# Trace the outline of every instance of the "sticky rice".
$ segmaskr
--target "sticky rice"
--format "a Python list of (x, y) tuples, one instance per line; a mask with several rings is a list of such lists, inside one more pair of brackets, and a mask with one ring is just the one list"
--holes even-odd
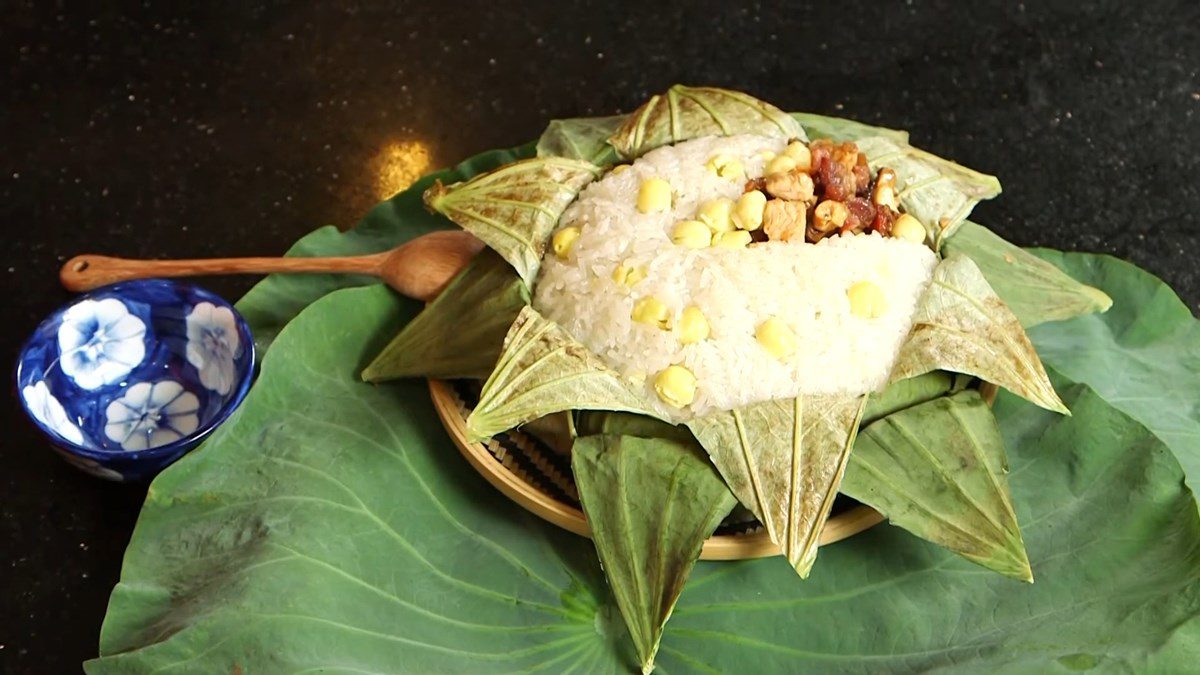
[[(702, 138), (651, 151), (623, 171), (611, 173), (587, 187), (565, 212), (558, 227), (578, 227), (580, 233), (565, 260), (548, 251), (535, 287), (533, 307), (556, 322), (654, 400), (653, 376), (671, 365), (682, 365), (697, 378), (695, 401), (681, 410), (663, 410), (678, 420), (761, 401), (807, 394), (858, 394), (882, 389), (909, 330), (915, 306), (936, 265), (936, 255), (924, 244), (871, 234), (832, 236), (815, 243), (768, 241), (737, 250), (718, 247), (692, 249), (672, 243), (671, 234), (676, 223), (694, 218), (701, 203), (720, 197), (735, 199), (742, 194), (745, 179), (722, 178), (705, 166), (713, 156), (739, 158), (749, 179), (761, 177), (769, 157), (784, 150), (786, 140), (744, 135)], [(784, 322), (796, 336), (796, 351), (778, 359), (756, 338), (756, 329), (772, 316)], [(862, 280), (871, 282), (884, 292), (884, 310), (874, 319), (853, 314), (846, 291)], [(636, 205), (641, 182), (656, 177), (669, 181), (674, 197), (669, 210), (641, 214)], [(684, 309), (698, 307), (711, 327), (707, 339), (683, 345), (677, 330)], [(670, 330), (632, 320), (635, 302), (652, 295), (668, 307)], [(646, 275), (630, 287), (614, 279), (614, 270), (621, 266), (642, 271)]]

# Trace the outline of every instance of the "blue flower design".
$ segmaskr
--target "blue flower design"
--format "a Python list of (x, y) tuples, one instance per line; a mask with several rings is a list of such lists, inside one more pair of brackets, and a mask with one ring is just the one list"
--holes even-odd
[(84, 390), (92, 390), (118, 382), (145, 358), (144, 336), (147, 326), (119, 300), (110, 298), (101, 300), (85, 300), (73, 306), (64, 313), (57, 335), (60, 353), (62, 371)]
[(79, 427), (70, 420), (64, 407), (50, 391), (44, 381), (40, 381), (22, 389), (22, 396), (29, 411), (38, 421), (68, 441), (80, 446), (88, 446)]
[(121, 398), (113, 401), (107, 406), (105, 433), (108, 438), (119, 443), (126, 450), (141, 450), (162, 446), (177, 440), (195, 431), (199, 424), (199, 401), (195, 395), (185, 390), (181, 384), (172, 380), (165, 380), (154, 383), (142, 382), (129, 387)]
[(234, 316), (229, 307), (220, 307), (208, 302), (201, 302), (194, 306), (186, 319), (187, 345), (186, 354), (188, 362), (198, 370), (201, 383), (206, 388), (224, 395), (228, 394), (238, 382), (234, 361), (241, 353), (241, 346)]

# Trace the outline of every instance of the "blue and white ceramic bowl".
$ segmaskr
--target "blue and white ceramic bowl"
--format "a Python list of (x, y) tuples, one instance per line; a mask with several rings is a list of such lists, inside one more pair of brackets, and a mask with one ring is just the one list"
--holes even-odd
[(23, 347), (17, 367), (17, 387), (27, 414), (50, 438), (55, 449), (77, 467), (103, 478), (130, 481), (150, 477), (197, 445), (239, 405), (251, 385), (254, 366), (254, 344), (247, 324), (230, 304), (210, 292), (190, 284), (154, 279), (120, 283), (98, 289), (74, 301), (45, 320)]

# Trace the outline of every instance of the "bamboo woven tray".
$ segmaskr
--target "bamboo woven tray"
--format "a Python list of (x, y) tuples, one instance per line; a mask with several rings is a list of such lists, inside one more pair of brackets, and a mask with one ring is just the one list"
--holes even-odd
[[(463, 383), (430, 380), (430, 391), (434, 406), (445, 428), (463, 455), (482, 476), (509, 498), (536, 515), (569, 531), (591, 538), (590, 528), (581, 509), (570, 469), (570, 458), (542, 441), (519, 430), (508, 431), (484, 443), (468, 441), (466, 420), (475, 403), (476, 393)], [(781, 554), (757, 520), (727, 521), (705, 543), (701, 555), (704, 560), (735, 560), (765, 557)], [(855, 504), (831, 515), (823, 528), (820, 540), (821, 545), (833, 543), (860, 533), (883, 521), (883, 516), (869, 506)], [(996, 393), (995, 386), (986, 384), (980, 390), (990, 405)]]

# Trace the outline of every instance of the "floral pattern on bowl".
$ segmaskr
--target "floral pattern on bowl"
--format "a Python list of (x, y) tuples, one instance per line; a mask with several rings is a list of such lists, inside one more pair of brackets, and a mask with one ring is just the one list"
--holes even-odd
[(17, 387), (26, 411), (37, 426), (48, 435), (56, 451), (82, 470), (110, 479), (135, 480), (151, 476), (193, 448), (234, 411), (249, 389), (254, 369), (254, 346), (247, 324), (225, 300), (194, 285), (165, 280), (141, 280), (104, 287), (82, 297), (47, 318), (23, 347), (17, 367)]

